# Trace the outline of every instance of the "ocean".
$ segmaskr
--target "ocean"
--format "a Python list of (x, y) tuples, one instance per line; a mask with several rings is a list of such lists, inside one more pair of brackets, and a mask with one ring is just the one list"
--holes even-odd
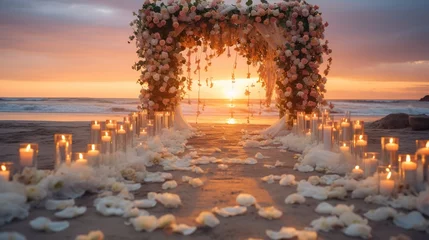
[[(139, 103), (138, 99), (87, 98), (0, 98), (0, 120), (23, 120), (46, 121), (87, 121), (97, 119), (110, 118), (119, 120), (125, 115), (130, 112), (135, 111)], [(200, 115), (196, 118), (197, 106), (197, 99), (184, 99), (181, 104), (182, 110), (185, 117), (190, 123), (205, 123), (209, 122), (214, 123), (225, 123), (232, 115), (237, 123), (271, 124), (278, 119), (278, 112), (274, 103), (267, 107), (262, 104), (260, 100), (254, 99), (235, 99), (231, 108), (229, 99), (204, 99), (200, 104)], [(413, 100), (331, 100), (334, 105), (334, 115), (339, 117), (343, 115), (345, 111), (351, 111), (352, 118), (367, 121), (372, 121), (392, 113), (423, 114), (429, 114), (429, 102), (421, 102)]]

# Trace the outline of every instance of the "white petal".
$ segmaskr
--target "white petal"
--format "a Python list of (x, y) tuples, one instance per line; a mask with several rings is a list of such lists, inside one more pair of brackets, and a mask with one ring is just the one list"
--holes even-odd
[(332, 205), (326, 202), (321, 202), (323, 203), (319, 203), (315, 210), (315, 212), (316, 212), (320, 214), (331, 214), (334, 208)]
[(192, 227), (185, 224), (178, 224), (180, 225), (173, 224), (172, 227), (173, 232), (177, 232), (181, 233), (186, 236), (191, 234), (195, 232), (197, 228), (194, 226)]
[(141, 184), (139, 183), (135, 183), (137, 184), (126, 184), (126, 189), (127, 187), (128, 191), (135, 191), (141, 188)]
[(39, 217), (35, 219), (31, 221), (30, 220), (30, 225), (33, 229), (41, 231), (47, 231), (58, 232), (64, 230), (69, 227), (69, 223), (66, 221), (62, 221), (54, 222), (47, 218), (43, 217)]
[(258, 212), (258, 213), (260, 216), (271, 220), (272, 219), (277, 219), (281, 217), (283, 213), (279, 210), (272, 206), (270, 207), (260, 208)]
[(317, 232), (313, 231), (305, 230), (300, 230), (302, 231), (297, 231), (297, 236), (298, 240), (317, 240)]
[(162, 216), (158, 219), (158, 228), (163, 228), (169, 226), (173, 224), (175, 224), (176, 220), (174, 215), (171, 214), (167, 214)]
[(366, 225), (368, 224), (368, 220), (367, 219), (363, 219), (362, 217), (358, 215), (353, 212), (349, 211), (346, 211), (341, 214), (339, 218), (346, 226), (350, 226), (352, 224), (362, 224)]
[(287, 196), (289, 197), (286, 197), (285, 202), (287, 204), (301, 204), (305, 202), (305, 198), (300, 194), (296, 193), (294, 193)]
[(157, 220), (158, 219), (154, 216), (140, 216), (136, 218), (132, 218), (130, 221), (134, 227), (136, 231), (141, 231), (143, 230), (147, 232), (151, 232), (156, 229), (158, 225)]
[(133, 202), (135, 207), (140, 208), (151, 208), (156, 206), (157, 202), (155, 200), (147, 199), (144, 199), (140, 200), (136, 200)]
[(19, 233), (15, 232), (1, 232), (0, 235), (0, 240), (26, 240), (26, 237), (23, 235)]
[(225, 170), (228, 169), (228, 165), (224, 164), (220, 164), (216, 166), (221, 170)]
[(373, 221), (381, 221), (386, 220), (389, 218), (393, 218), (397, 215), (397, 211), (395, 209), (388, 207), (382, 207), (372, 210), (370, 210), (364, 214), (365, 217)]
[(235, 207), (228, 207), (222, 208), (220, 209), (216, 207), (212, 209), (212, 211), (224, 217), (236, 216), (237, 215), (243, 214), (247, 211), (247, 207), (237, 206), (233, 206)]
[(338, 217), (334, 216), (331, 216), (327, 217), (321, 217), (312, 221), (310, 225), (311, 225), (311, 227), (318, 231), (323, 231), (328, 232), (332, 230), (335, 227), (340, 226), (338, 227), (343, 227), (344, 225), (343, 223)]
[(72, 207), (68, 207), (65, 209), (59, 212), (56, 212), (54, 215), (59, 218), (73, 218), (82, 215), (86, 212), (87, 208), (85, 207), (78, 207), (74, 206)]
[(178, 185), (176, 181), (175, 180), (172, 180), (168, 181), (162, 184), (162, 189), (164, 189), (164, 190), (176, 188)]
[(96, 231), (91, 231), (86, 235), (78, 235), (75, 240), (102, 240), (104, 239), (104, 235), (102, 231), (98, 230)]
[(190, 185), (195, 188), (198, 187), (202, 186), (204, 184), (202, 180), (198, 178), (192, 178), (189, 182)]
[(339, 216), (343, 213), (346, 212), (353, 212), (354, 210), (354, 205), (348, 206), (344, 204), (340, 204), (336, 205), (332, 210), (332, 213), (331, 214)]
[(181, 200), (179, 196), (180, 195), (169, 193), (163, 193), (161, 194), (157, 194), (155, 195), (155, 199), (162, 204), (167, 208), (176, 208), (180, 206), (181, 204)]
[(217, 226), (220, 222), (211, 212), (203, 211), (205, 212), (201, 212), (197, 218), (195, 219), (198, 224), (205, 225), (213, 228), (213, 227)]
[(296, 185), (295, 178), (295, 176), (290, 174), (284, 176), (280, 179), (279, 184), (283, 186), (291, 186)]
[(69, 226), (69, 222), (67, 221), (59, 221), (55, 222), (50, 222), (48, 225), (48, 229), (51, 231), (55, 232), (59, 232), (64, 230), (68, 228)]
[(399, 215), (394, 218), (394, 224), (399, 227), (406, 229), (425, 230), (429, 225), (429, 221), (426, 220), (420, 212), (414, 211), (407, 214), (406, 215), (402, 214)]
[(343, 230), (344, 234), (354, 237), (360, 237), (366, 239), (371, 238), (371, 227), (367, 225), (361, 224), (351, 224), (351, 225), (344, 229)]
[(54, 200), (50, 199), (45, 202), (45, 208), (48, 210), (62, 210), (68, 207), (74, 206), (75, 204), (75, 203), (74, 199), (66, 200)]
[(256, 201), (255, 197), (249, 194), (242, 193), (237, 196), (236, 201), (239, 205), (248, 207), (256, 203)]
[(283, 227), (279, 230), (281, 231), (276, 232), (271, 230), (266, 230), (266, 234), (269, 238), (274, 240), (283, 239), (290, 239), (295, 237), (296, 235), (297, 237), (298, 232), (295, 228), (287, 227)]

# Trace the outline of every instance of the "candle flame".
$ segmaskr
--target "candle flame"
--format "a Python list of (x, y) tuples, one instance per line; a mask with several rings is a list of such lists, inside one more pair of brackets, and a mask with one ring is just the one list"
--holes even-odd
[(120, 125), (120, 130), (123, 130), (123, 125)]
[(406, 155), (406, 162), (410, 162), (411, 160), (411, 156), (410, 155)]
[(343, 143), (343, 146), (346, 147), (346, 143)]
[(360, 135), (359, 138), (359, 140), (362, 140), (363, 139), (363, 135)]
[(233, 118), (229, 118), (227, 121), (227, 124), (235, 124), (236, 122), (237, 121)]
[(389, 172), (387, 175), (386, 179), (390, 179), (392, 174), (392, 172)]
[(385, 169), (387, 170), (385, 171), (390, 172), (390, 169), (388, 168)]
[(314, 113), (313, 116), (315, 119), (317, 117), (316, 113)]
[(393, 143), (393, 138), (390, 138), (389, 143)]
[(426, 146), (426, 148), (429, 148), (429, 141), (427, 141)]
[(109, 123), (112, 123), (112, 120), (109, 120)]
[(358, 121), (357, 119), (356, 124), (359, 125), (360, 123), (359, 119)]
[(97, 125), (97, 121), (94, 121), (94, 125)]
[(83, 159), (83, 154), (81, 153), (79, 153), (79, 159)]
[(65, 140), (65, 136), (63, 134), (61, 137), (63, 141)]
[(91, 144), (93, 145), (91, 147), (94, 152), (95, 149), (95, 144)]
[(372, 159), (375, 159), (375, 155), (373, 155)]
[(359, 166), (357, 165), (356, 164), (355, 169), (359, 169)]
[(6, 171), (6, 166), (4, 165), (2, 165), (1, 168), (2, 171)]
[(31, 145), (29, 143), (26, 148), (26, 150), (27, 152), (31, 150)]

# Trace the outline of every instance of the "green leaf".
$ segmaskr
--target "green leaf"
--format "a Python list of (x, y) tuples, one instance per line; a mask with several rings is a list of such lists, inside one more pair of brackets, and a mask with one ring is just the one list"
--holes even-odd
[(253, 1), (252, 0), (248, 0), (246, 3), (246, 5), (250, 7), (251, 6), (253, 5)]
[(268, 4), (268, 1), (266, 0), (259, 0), (262, 2), (260, 3)]

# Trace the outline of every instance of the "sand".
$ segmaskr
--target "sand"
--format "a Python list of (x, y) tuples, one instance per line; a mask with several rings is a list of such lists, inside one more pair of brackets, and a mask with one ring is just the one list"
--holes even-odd
[[(263, 183), (259, 178), (271, 174), (294, 174), (298, 181), (313, 175), (321, 175), (316, 173), (301, 173), (292, 170), (295, 161), (291, 152), (281, 152), (277, 149), (273, 149), (243, 148), (237, 144), (241, 138), (240, 129), (246, 129), (250, 131), (262, 129), (267, 126), (257, 125), (220, 125), (202, 124), (197, 127), (207, 135), (190, 139), (188, 144), (198, 149), (217, 146), (223, 151), (212, 154), (216, 157), (236, 157), (243, 158), (252, 157), (258, 152), (271, 158), (261, 160), (255, 165), (230, 165), (226, 171), (218, 170), (216, 164), (200, 165), (207, 173), (203, 175), (187, 172), (172, 171), (174, 178), (179, 184), (177, 188), (167, 191), (180, 195), (183, 204), (179, 209), (168, 210), (159, 204), (154, 208), (147, 210), (152, 214), (158, 216), (168, 213), (174, 214), (178, 222), (193, 225), (195, 217), (202, 211), (218, 207), (234, 206), (236, 196), (240, 193), (248, 193), (254, 195), (262, 206), (274, 206), (283, 212), (283, 216), (277, 220), (267, 220), (259, 216), (254, 207), (249, 207), (246, 215), (227, 218), (219, 217), (221, 224), (214, 228), (199, 228), (193, 235), (186, 237), (172, 233), (167, 230), (157, 230), (152, 233), (136, 232), (132, 226), (125, 226), (123, 218), (115, 217), (104, 217), (96, 213), (93, 205), (94, 195), (86, 195), (77, 201), (77, 205), (83, 205), (89, 207), (86, 214), (70, 221), (70, 227), (61, 233), (42, 233), (33, 231), (27, 222), (39, 216), (45, 216), (54, 219), (53, 213), (42, 209), (32, 210), (29, 217), (23, 221), (15, 221), (2, 227), (0, 231), (17, 231), (23, 234), (29, 239), (74, 239), (75, 235), (87, 233), (92, 230), (100, 230), (104, 232), (106, 239), (212, 239), (236, 239), (259, 238), (266, 239), (265, 230), (269, 229), (277, 231), (284, 226), (293, 227), (300, 229), (309, 226), (310, 222), (320, 216), (313, 211), (320, 201), (308, 198), (304, 205), (286, 205), (283, 200), (290, 194), (296, 192), (296, 187), (289, 187), (281, 186), (277, 183), (271, 184)], [(41, 167), (48, 167), (53, 164), (48, 160), (52, 157), (53, 147), (53, 134), (58, 132), (73, 133), (73, 151), (85, 150), (88, 137), (88, 122), (23, 122), (5, 121), (0, 123), (0, 159), (10, 161), (17, 157), (17, 144), (21, 142), (38, 142), (40, 146), (40, 157)], [(429, 132), (413, 132), (409, 130), (367, 130), (370, 138), (370, 149), (376, 150), (380, 143), (372, 138), (388, 135), (401, 136), (401, 153), (415, 151), (414, 141), (409, 144), (402, 144), (405, 141), (429, 138)], [(408, 231), (397, 227), (390, 221), (370, 222), (374, 239), (385, 239), (402, 233), (414, 239), (427, 239), (428, 235), (415, 231)], [(362, 214), (368, 210), (380, 207), (373, 204), (366, 204), (361, 200), (347, 199), (346, 201), (334, 200), (328, 200), (332, 204), (343, 203), (355, 205), (357, 214)], [(144, 184), (135, 194), (136, 199), (145, 198), (147, 193), (152, 191), (161, 192), (161, 183)], [(193, 188), (180, 180), (182, 175), (200, 177), (205, 183), (202, 188)], [(335, 230), (329, 233), (319, 232), (319, 239), (350, 239), (339, 230)], [(263, 164), (274, 164), (276, 160), (286, 163), (286, 166), (273, 169), (264, 168)], [(150, 167), (149, 171), (162, 170), (158, 167)]]

